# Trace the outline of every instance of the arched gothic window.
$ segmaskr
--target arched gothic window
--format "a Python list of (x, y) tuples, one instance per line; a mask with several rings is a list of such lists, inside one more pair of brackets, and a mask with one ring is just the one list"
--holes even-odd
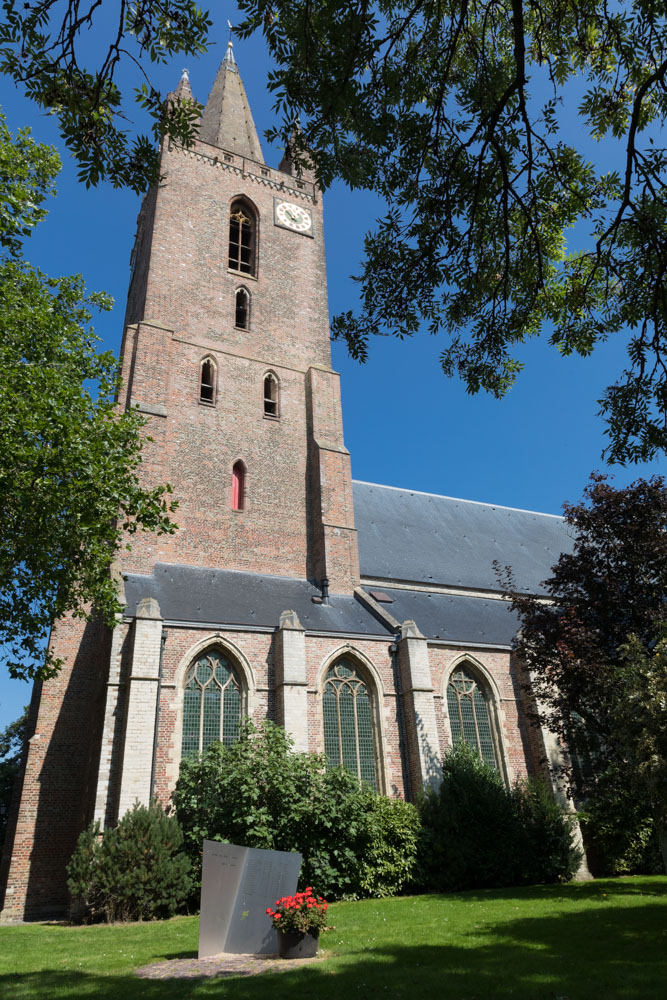
[(373, 718), (373, 708), (371, 694), (355, 663), (348, 659), (341, 659), (331, 666), (326, 675), (323, 693), (324, 745), (329, 767), (343, 767), (377, 789), (376, 743)]
[(264, 376), (264, 416), (279, 417), (279, 386), (277, 378), (273, 373), (269, 372)]
[(235, 293), (235, 324), (236, 328), (245, 330), (249, 329), (250, 317), (250, 294), (246, 288), (240, 286)]
[(452, 738), (454, 745), (462, 741), (477, 749), (481, 759), (493, 767), (498, 767), (488, 698), (476, 678), (464, 664), (453, 671), (447, 687), (447, 701)]
[(232, 509), (240, 511), (244, 510), (245, 506), (245, 467), (242, 461), (238, 461), (233, 465), (232, 476)]
[(203, 751), (212, 742), (218, 740), (228, 746), (238, 738), (242, 704), (242, 690), (237, 672), (228, 658), (221, 651), (213, 649), (201, 654), (189, 668), (185, 676), (184, 693), (182, 743), (182, 758)]
[(228, 265), (230, 269), (246, 274), (254, 276), (256, 272), (256, 233), (257, 227), (255, 215), (245, 201), (237, 200), (231, 204), (230, 216)]
[(209, 357), (202, 361), (200, 368), (200, 402), (214, 404), (216, 392), (216, 371), (214, 362)]

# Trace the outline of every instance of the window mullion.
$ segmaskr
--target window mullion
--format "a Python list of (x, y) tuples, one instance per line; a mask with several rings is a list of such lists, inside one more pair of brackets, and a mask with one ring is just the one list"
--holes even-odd
[(361, 781), (361, 754), (359, 740), (357, 705), (357, 697), (358, 687), (351, 689), (353, 694), (353, 713), (355, 737), (355, 752), (357, 768), (358, 780)]

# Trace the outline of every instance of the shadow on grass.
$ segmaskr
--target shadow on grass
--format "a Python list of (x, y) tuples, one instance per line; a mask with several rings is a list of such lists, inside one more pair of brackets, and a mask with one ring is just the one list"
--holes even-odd
[[(339, 934), (331, 932), (323, 940), (329, 959), (296, 969), (253, 977), (222, 980), (140, 980), (129, 974), (94, 975), (82, 972), (53, 971), (0, 977), (0, 995), (17, 1000), (61, 1000), (172, 1000), (190, 998), (237, 1000), (275, 1000), (276, 995), (325, 1000), (370, 996), (416, 1000), (444, 997), (455, 1000), (510, 996), (515, 1000), (585, 1000), (599, 997), (638, 1000), (663, 996), (667, 973), (667, 908), (654, 900), (629, 906), (608, 905), (601, 899), (598, 906), (583, 911), (503, 921), (495, 925), (481, 924), (462, 938), (451, 919), (451, 943), (447, 944), (447, 930), (443, 928), (443, 944), (403, 945), (353, 950), (338, 944)], [(405, 931), (414, 940), (414, 925)], [(190, 951), (168, 957), (191, 956)]]
[(667, 880), (662, 877), (652, 877), (639, 881), (635, 875), (626, 880), (621, 877), (599, 879), (578, 883), (564, 883), (560, 885), (539, 885), (515, 887), (506, 887), (495, 889), (465, 890), (459, 892), (442, 894), (430, 893), (432, 899), (445, 899), (449, 902), (457, 902), (466, 903), (472, 900), (487, 901), (494, 899), (513, 900), (564, 900), (576, 902), (597, 899), (604, 893), (616, 896), (661, 896), (667, 898)]

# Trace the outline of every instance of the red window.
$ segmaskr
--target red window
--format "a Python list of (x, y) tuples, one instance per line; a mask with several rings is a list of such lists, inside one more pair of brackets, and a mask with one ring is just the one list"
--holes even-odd
[(245, 468), (242, 462), (238, 461), (233, 467), (232, 480), (232, 510), (243, 510), (245, 498)]

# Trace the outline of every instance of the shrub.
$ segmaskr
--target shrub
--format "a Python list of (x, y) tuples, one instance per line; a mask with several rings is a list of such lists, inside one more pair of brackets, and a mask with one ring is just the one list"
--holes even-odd
[(582, 857), (581, 851), (574, 844), (572, 819), (563, 813), (550, 790), (544, 782), (536, 780), (527, 780), (516, 783), (511, 792), (518, 825), (517, 845), (520, 850), (517, 881), (522, 884), (554, 883), (570, 880), (578, 870)]
[(368, 816), (369, 840), (360, 877), (360, 896), (381, 897), (390, 896), (412, 884), (416, 870), (417, 852), (421, 826), (417, 809), (411, 804), (399, 799), (391, 799), (377, 795)]
[(610, 768), (598, 776), (593, 790), (580, 813), (580, 821), (590, 869), (596, 877), (635, 874), (659, 874), (665, 872), (651, 804), (643, 790), (635, 786), (625, 787), (615, 772)]
[(283, 729), (267, 721), (258, 727), (248, 720), (242, 727), (239, 740), (228, 747), (213, 742), (201, 756), (184, 759), (172, 801), (183, 828), (186, 847), (198, 880), (201, 876), (200, 860), (202, 839), (225, 841), (250, 847), (300, 852), (303, 857), (300, 886), (311, 885), (328, 898), (395, 895), (409, 880), (415, 863), (419, 819), (415, 808), (399, 800), (385, 799), (342, 769), (327, 769), (323, 755), (292, 752), (292, 742)]
[(142, 920), (171, 916), (183, 905), (191, 889), (190, 861), (180, 849), (183, 843), (183, 836), (177, 819), (166, 815), (160, 804), (154, 803), (147, 807), (137, 804), (121, 819), (116, 827), (107, 829), (101, 836), (99, 823), (94, 823), (82, 832), (67, 870), (68, 886), (72, 899), (72, 918), (78, 921), (99, 920)]
[(426, 792), (420, 804), (422, 830), (419, 849), (420, 879), (425, 887), (441, 891), (558, 881), (570, 879), (578, 867), (580, 855), (573, 844), (571, 820), (562, 813), (546, 788), (536, 782), (522, 782), (508, 790), (497, 771), (481, 760), (475, 750), (460, 742), (443, 760), (443, 780), (439, 790)]

